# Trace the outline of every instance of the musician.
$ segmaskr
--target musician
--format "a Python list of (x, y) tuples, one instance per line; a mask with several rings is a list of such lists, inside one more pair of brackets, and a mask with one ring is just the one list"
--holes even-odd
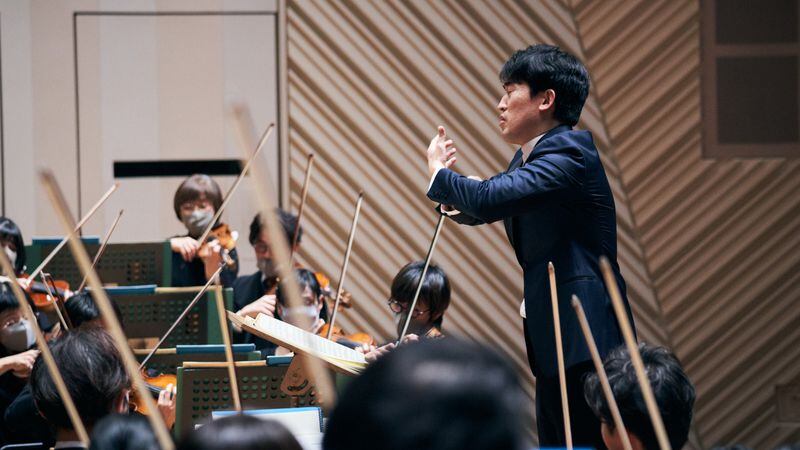
[[(67, 315), (74, 329), (81, 326), (98, 326), (103, 327), (105, 326), (101, 316), (101, 312), (97, 306), (89, 290), (83, 290), (76, 293), (64, 304)], [(116, 302), (112, 301), (111, 304), (118, 321), (123, 325), (123, 319), (121, 311)]]
[[(444, 271), (438, 265), (430, 264), (426, 273), (425, 280), (422, 285), (417, 303), (412, 313), (406, 337), (408, 341), (416, 341), (421, 337), (425, 339), (434, 339), (444, 337), (442, 326), (445, 312), (450, 305), (451, 289), (449, 281)], [(396, 324), (398, 339), (401, 334), (412, 302), (417, 289), (424, 265), (424, 261), (415, 261), (404, 266), (393, 279), (390, 290), (390, 298), (387, 302)], [(372, 346), (363, 346), (357, 349), (365, 354), (366, 359), (371, 362), (391, 351), (395, 348), (395, 342), (378, 347)]]
[[(35, 343), (34, 331), (31, 325), (24, 317), (18, 302), (6, 283), (0, 283), (0, 418), (4, 415), (7, 409), (24, 388), (39, 351), (31, 348)], [(9, 441), (10, 432), (4, 419), (0, 428), (0, 446)]]
[[(223, 248), (219, 241), (209, 239), (206, 245), (197, 241), (212, 221), (216, 212), (222, 205), (223, 195), (219, 186), (209, 175), (195, 174), (183, 181), (176, 191), (173, 204), (175, 214), (187, 229), (187, 235), (170, 238), (170, 244), (172, 251), (172, 286), (202, 286), (216, 272), (223, 260)], [(238, 257), (235, 247), (227, 252), (234, 264), (225, 268), (220, 274), (220, 280), (224, 287), (231, 287), (238, 272)], [(234, 231), (231, 238), (235, 241), (237, 236)], [(222, 226), (219, 222), (214, 228)]]
[(487, 347), (454, 338), (428, 340), (412, 345), (404, 345), (367, 367), (363, 373), (348, 384), (330, 416), (323, 442), (324, 450), (408, 449), (423, 450), (481, 450), (500, 449), (517, 450), (523, 448), (523, 425), (526, 415), (525, 396), (516, 374), (504, 357)]
[[(327, 306), (322, 295), (319, 283), (314, 273), (307, 269), (294, 269), (295, 277), (299, 288), (303, 305), (293, 309), (289, 306), (283, 289), (280, 285), (276, 292), (277, 303), (276, 308), (276, 317), (294, 324), (310, 324), (306, 331), (316, 334), (325, 324), (328, 318)], [(282, 347), (277, 347), (275, 355), (285, 355), (291, 351)]]
[[(693, 414), (693, 407), (696, 396), (694, 387), (676, 357), (667, 348), (640, 344), (639, 350), (663, 420), (670, 444), (673, 449), (681, 449), (687, 441)], [(656, 450), (660, 448), (629, 353), (625, 347), (621, 346), (611, 352), (606, 358), (603, 364), (606, 372), (633, 450)], [(592, 410), (601, 422), (602, 437), (609, 450), (620, 450), (624, 448), (612, 416), (598, 376), (592, 373), (585, 381), (585, 397)]]
[(4, 217), (0, 217), (0, 242), (11, 263), (15, 270), (17, 276), (20, 276), (25, 270), (26, 256), (24, 242), (20, 228), (11, 219)]
[[(594, 369), (575, 315), (568, 314), (570, 297), (576, 293), (582, 300), (601, 355), (622, 343), (622, 337), (601, 277), (599, 258), (604, 255), (609, 258), (624, 299), (625, 286), (616, 261), (617, 248), (615, 204), (599, 155), (590, 132), (574, 130), (589, 91), (589, 78), (585, 67), (573, 56), (557, 47), (546, 45), (535, 45), (514, 53), (499, 71), (504, 91), (498, 105), (500, 131), (503, 139), (518, 148), (507, 170), (483, 182), (462, 176), (450, 169), (456, 160), (456, 149), (443, 126), (428, 148), (427, 157), (430, 180), (427, 197), (444, 205), (443, 210), (459, 224), (476, 225), (503, 220), (507, 235), (524, 274), (524, 301), (520, 308), (531, 370), (537, 379), (536, 392), (537, 423), (540, 445), (558, 447), (566, 443), (559, 395), (559, 383), (547, 265), (553, 261), (556, 271), (567, 380), (579, 380)], [(581, 395), (581, 383), (568, 383), (574, 444), (602, 448), (599, 424)]]
[[(89, 433), (99, 420), (112, 413), (127, 413), (129, 409), (129, 398), (131, 391), (131, 382), (123, 366), (122, 360), (110, 335), (101, 327), (82, 327), (65, 333), (60, 339), (53, 342), (50, 347), (67, 389), (71, 395), (80, 416)], [(56, 448), (84, 448), (79, 443), (71, 421), (48, 370), (40, 358), (34, 364), (30, 379), (31, 391), (35, 405), (41, 415), (56, 428)], [(175, 398), (162, 393), (158, 400), (159, 411), (166, 420), (172, 419), (172, 423), (167, 422), (169, 428), (174, 422)]]

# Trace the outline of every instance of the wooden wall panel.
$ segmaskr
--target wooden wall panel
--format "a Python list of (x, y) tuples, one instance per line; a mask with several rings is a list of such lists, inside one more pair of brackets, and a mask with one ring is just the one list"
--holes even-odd
[(779, 444), (800, 441), (800, 428), (777, 424), (775, 386), (800, 380), (799, 291), (797, 283), (800, 270), (800, 162), (796, 159), (705, 159), (702, 152), (700, 29), (698, 1), (604, 1), (577, 1), (574, 11), (589, 68), (595, 80), (597, 97), (604, 111), (613, 151), (641, 241), (671, 342), (699, 390), (695, 421), (700, 446), (707, 449), (719, 444), (742, 443), (757, 449), (771, 449)]
[[(307, 232), (299, 255), (312, 267), (323, 270), (336, 281), (357, 193), (362, 188), (366, 195), (345, 289), (353, 291), (356, 307), (339, 316), (346, 328), (368, 331), (387, 341), (396, 335), (386, 302), (392, 277), (407, 262), (424, 258), (436, 219), (432, 204), (424, 195), (428, 180), (423, 153), (438, 124), (445, 125), (461, 150), (457, 171), (487, 177), (505, 168), (516, 149), (504, 143), (498, 135), (496, 106), (502, 92), (496, 73), (512, 51), (539, 42), (554, 43), (584, 57), (570, 6), (559, 2), (480, 1), (297, 1), (288, 3), (289, 153), (293, 209), (297, 207), (308, 152), (318, 157), (303, 224)], [(523, 377), (529, 396), (533, 395), (533, 381), (528, 368), (518, 308), (522, 295), (522, 277), (501, 224), (469, 229), (447, 222), (433, 260), (445, 269), (454, 286), (453, 301), (443, 324), (447, 333), (472, 337), (501, 349)], [(668, 340), (625, 188), (620, 179), (620, 166), (612, 152), (601, 103), (593, 95), (583, 114), (581, 127), (591, 129), (601, 150), (617, 203), (620, 235), (620, 259), (642, 336), (648, 341), (664, 343)]]

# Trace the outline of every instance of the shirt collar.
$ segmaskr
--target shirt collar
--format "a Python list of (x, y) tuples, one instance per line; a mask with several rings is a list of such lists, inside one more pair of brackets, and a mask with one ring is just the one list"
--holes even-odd
[(542, 133), (531, 140), (525, 144), (521, 147), (522, 155), (522, 162), (526, 161), (531, 152), (538, 142), (543, 137), (545, 133)]

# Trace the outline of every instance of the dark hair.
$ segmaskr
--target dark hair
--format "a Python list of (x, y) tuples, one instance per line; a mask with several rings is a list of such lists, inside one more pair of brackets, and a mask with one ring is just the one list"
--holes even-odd
[(12, 291), (11, 286), (6, 282), (0, 282), (0, 313), (7, 311), (5, 310), (15, 309), (20, 307), (20, 305)]
[[(110, 335), (101, 327), (85, 327), (67, 331), (62, 337), (52, 343), (50, 348), (65, 384), (74, 402), (78, 412), (86, 425), (91, 426), (100, 419), (112, 412), (113, 404), (130, 386), (130, 380), (125, 370), (120, 356)], [(30, 376), (31, 393), (38, 410), (49, 422), (57, 427), (72, 429), (72, 425), (61, 398), (42, 359), (37, 357)]]
[[(679, 449), (686, 443), (691, 423), (695, 398), (695, 390), (676, 357), (664, 347), (652, 346), (640, 343), (639, 348), (672, 448)], [(627, 348), (623, 346), (615, 349), (605, 359), (604, 366), (624, 424), (628, 431), (639, 438), (646, 449), (657, 449), (659, 446)], [(613, 429), (614, 423), (598, 377), (594, 372), (585, 379), (584, 389), (586, 401), (599, 419)]]
[[(291, 246), (294, 236), (294, 232), (298, 222), (298, 217), (277, 207), (275, 212), (283, 229), (287, 241), (287, 245)], [(258, 239), (264, 228), (264, 224), (261, 219), (260, 214), (256, 214), (250, 224), (249, 239), (250, 244), (253, 245)], [(298, 245), (301, 241), (303, 232), (302, 226), (298, 231), (297, 241)]]
[[(327, 305), (321, 297), (322, 293), (320, 284), (314, 273), (307, 269), (301, 268), (294, 270), (295, 278), (301, 293), (308, 287), (311, 291), (315, 298), (324, 303), (319, 317), (327, 322), (328, 318), (327, 309)], [(287, 306), (286, 300), (282, 286), (279, 282), (276, 292), (276, 299), (279, 304), (283, 306)]]
[(16, 248), (17, 255), (14, 267), (17, 274), (19, 274), (23, 272), (25, 268), (26, 256), (24, 242), (20, 228), (11, 219), (4, 217), (0, 217), (0, 241), (9, 241), (13, 243)]
[[(88, 290), (82, 290), (71, 297), (65, 303), (65, 308), (73, 327), (78, 327), (85, 323), (98, 319), (102, 315), (93, 298)], [(123, 317), (118, 305), (112, 299), (111, 304), (115, 314), (121, 325), (123, 322)]]
[(141, 414), (111, 414), (98, 421), (92, 431), (89, 450), (161, 450), (148, 420)]
[(178, 446), (178, 450), (215, 450), (219, 449), (232, 450), (258, 450), (262, 449), (283, 450), (303, 450), (296, 439), (286, 427), (277, 421), (261, 419), (247, 415), (234, 415), (215, 420), (204, 426), (187, 434)]
[(216, 212), (221, 207), (223, 200), (223, 195), (219, 186), (210, 176), (203, 174), (194, 174), (189, 177), (180, 184), (175, 193), (173, 205), (175, 213), (178, 219), (181, 220), (180, 209), (182, 204), (191, 201), (195, 201), (204, 195), (212, 204)]
[[(427, 304), (431, 310), (431, 317), (441, 315), (434, 323), (439, 329), (443, 321), (443, 315), (450, 303), (451, 289), (449, 281), (444, 271), (438, 265), (430, 264), (428, 268), (418, 301)], [(416, 292), (424, 265), (424, 261), (415, 261), (404, 266), (393, 279), (390, 294), (391, 298), (400, 303), (410, 305)]]
[(475, 450), (504, 448), (512, 450), (521, 448), (527, 408), (523, 400), (525, 396), (516, 375), (504, 357), (482, 345), (452, 338), (429, 340), (402, 346), (367, 367), (361, 375), (349, 383), (330, 417), (323, 443), (324, 450), (353, 450), (381, 448), (386, 450), (415, 449), (451, 450), (469, 448)]
[(589, 92), (590, 83), (588, 73), (583, 64), (575, 57), (556, 46), (541, 44), (517, 51), (506, 61), (501, 69), (499, 76), (502, 83), (526, 83), (530, 89), (531, 96), (548, 89), (552, 89), (556, 92), (554, 118), (560, 122), (572, 126), (577, 124), (583, 107)]

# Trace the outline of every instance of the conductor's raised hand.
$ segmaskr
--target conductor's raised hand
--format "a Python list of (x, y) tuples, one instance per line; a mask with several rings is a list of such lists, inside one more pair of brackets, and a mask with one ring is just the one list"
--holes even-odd
[(447, 137), (445, 128), (439, 125), (437, 135), (432, 139), (427, 151), (427, 158), (429, 171), (429, 175), (433, 176), (439, 169), (448, 168), (453, 165), (456, 161), (455, 155), (457, 151), (452, 140)]

